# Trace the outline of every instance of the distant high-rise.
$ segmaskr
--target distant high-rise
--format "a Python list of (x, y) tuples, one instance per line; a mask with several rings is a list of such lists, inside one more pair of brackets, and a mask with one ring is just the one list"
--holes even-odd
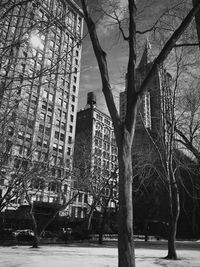
[[(170, 117), (170, 105), (171, 97), (170, 92), (171, 75), (162, 68), (159, 68), (155, 74), (152, 81), (149, 86), (149, 88), (143, 98), (138, 111), (134, 143), (141, 151), (143, 147), (147, 147), (148, 139), (146, 130), (150, 130), (149, 131), (156, 139), (160, 135), (161, 136), (166, 127), (166, 114)], [(148, 73), (153, 63), (150, 58), (150, 45), (147, 41), (140, 61), (136, 70), (136, 88), (140, 89), (139, 88), (143, 80)], [(126, 111), (126, 88), (125, 91), (120, 93), (120, 115), (123, 120), (125, 119)]]
[[(77, 4), (71, 0), (61, 1), (63, 0), (23, 1), (13, 0), (2, 6), (0, 10), (0, 80), (0, 97), (1, 113), (10, 114), (13, 119), (8, 128), (13, 130), (16, 137), (11, 149), (11, 154), (16, 158), (26, 158), (31, 161), (45, 161), (51, 159), (52, 175), (53, 181), (57, 177), (65, 177), (65, 172), (70, 169), (73, 150), (73, 142), (75, 134), (76, 117), (80, 75), (81, 43), (83, 28), (83, 15), (81, 10)], [(41, 200), (47, 202), (53, 202), (57, 200), (57, 187), (55, 184), (51, 185), (51, 177), (49, 177), (49, 182), (42, 194), (33, 196), (33, 200)], [(69, 183), (66, 181), (65, 190)]]
[[(75, 160), (75, 163), (78, 162), (78, 167), (81, 172), (81, 165), (86, 165), (89, 171), (89, 175), (94, 177), (92, 179), (99, 179), (94, 176), (98, 176), (104, 179), (106, 178), (111, 179), (111, 175), (115, 173), (118, 168), (118, 164), (117, 149), (115, 137), (114, 130), (111, 118), (106, 114), (96, 107), (96, 97), (94, 92), (88, 93), (87, 104), (85, 109), (81, 110), (77, 113), (76, 133), (75, 142), (75, 152), (74, 156)], [(82, 198), (79, 197), (79, 202), (73, 204), (73, 210), (72, 214), (76, 217), (80, 218), (84, 217), (84, 209), (85, 205), (84, 198), (85, 200), (84, 194), (90, 196), (89, 190), (82, 193)], [(116, 189), (114, 189), (115, 196), (117, 193)], [(83, 166), (84, 173), (86, 168)], [(93, 185), (95, 188), (95, 181)], [(107, 188), (107, 192), (110, 189)]]

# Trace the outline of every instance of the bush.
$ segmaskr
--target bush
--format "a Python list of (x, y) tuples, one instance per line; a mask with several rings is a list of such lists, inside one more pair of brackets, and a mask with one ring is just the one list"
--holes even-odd
[(12, 229), (3, 229), (1, 230), (0, 231), (0, 239), (1, 241), (14, 240), (15, 238), (14, 234), (13, 233)]
[(73, 240), (84, 240), (89, 238), (89, 232), (86, 230), (82, 229), (79, 227), (78, 227), (74, 229), (71, 235)]
[(16, 240), (19, 241), (27, 241), (29, 242), (34, 240), (34, 236), (32, 232), (26, 231), (24, 230), (23, 232), (23, 230), (16, 235)]

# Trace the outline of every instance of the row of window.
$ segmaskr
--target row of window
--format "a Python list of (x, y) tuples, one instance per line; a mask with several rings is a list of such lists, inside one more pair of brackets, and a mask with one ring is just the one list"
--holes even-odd
[(102, 139), (95, 138), (94, 142), (96, 147), (101, 148), (103, 147), (104, 150), (109, 151), (110, 151), (110, 147), (111, 149), (111, 153), (113, 154), (117, 154), (117, 147), (111, 146), (109, 142), (103, 142)]
[[(77, 31), (79, 34), (81, 31), (81, 18), (76, 15), (73, 11), (68, 9), (68, 6), (65, 10), (65, 7), (62, 2), (63, 1), (54, 1), (54, 3), (48, 0), (42, 2), (43, 6), (47, 9), (51, 11), (54, 16), (60, 20), (65, 18), (65, 24), (68, 29), (73, 32), (73, 31)], [(48, 20), (49, 19), (44, 10), (39, 9), (37, 12), (38, 16), (42, 19)], [(34, 5), (33, 7), (35, 7)], [(68, 14), (65, 14), (66, 13)]]

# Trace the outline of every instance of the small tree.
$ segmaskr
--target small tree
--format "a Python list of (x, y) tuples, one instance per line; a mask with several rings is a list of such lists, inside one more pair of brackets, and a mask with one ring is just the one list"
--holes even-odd
[[(87, 231), (91, 231), (91, 223), (94, 211), (98, 209), (101, 213), (101, 209), (106, 210), (113, 194), (110, 195), (114, 188), (112, 187), (116, 186), (117, 170), (111, 171), (110, 173), (109, 169), (108, 162), (101, 162), (98, 157), (97, 153), (92, 151), (92, 142), (90, 132), (87, 130), (77, 134), (76, 138), (74, 158), (74, 175), (77, 186), (77, 188), (88, 196), (85, 204), (87, 205), (87, 211), (86, 215), (87, 221)], [(109, 194), (105, 193), (109, 190)]]

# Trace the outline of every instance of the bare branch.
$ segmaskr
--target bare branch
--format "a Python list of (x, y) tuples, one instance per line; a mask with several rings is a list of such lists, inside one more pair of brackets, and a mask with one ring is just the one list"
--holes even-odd
[(101, 75), (102, 83), (102, 89), (105, 96), (106, 101), (110, 114), (112, 118), (115, 129), (117, 133), (121, 124), (121, 121), (116, 107), (111, 89), (111, 86), (109, 80), (108, 69), (107, 65), (106, 54), (101, 47), (96, 31), (96, 26), (93, 21), (88, 11), (86, 2), (85, 0), (81, 0), (82, 5), (84, 13), (84, 17), (86, 22), (92, 43), (94, 51), (94, 52), (96, 56), (100, 71)]
[(199, 12), (200, 8), (200, 2), (194, 6), (185, 18), (180, 25), (174, 32), (163, 48), (162, 50), (156, 59), (155, 59), (151, 69), (140, 87), (138, 94), (140, 97), (141, 98), (145, 93), (147, 89), (147, 85), (151, 82), (158, 68), (163, 62), (165, 60), (176, 44), (176, 43), (182, 34), (186, 29), (189, 25), (196, 14)]

